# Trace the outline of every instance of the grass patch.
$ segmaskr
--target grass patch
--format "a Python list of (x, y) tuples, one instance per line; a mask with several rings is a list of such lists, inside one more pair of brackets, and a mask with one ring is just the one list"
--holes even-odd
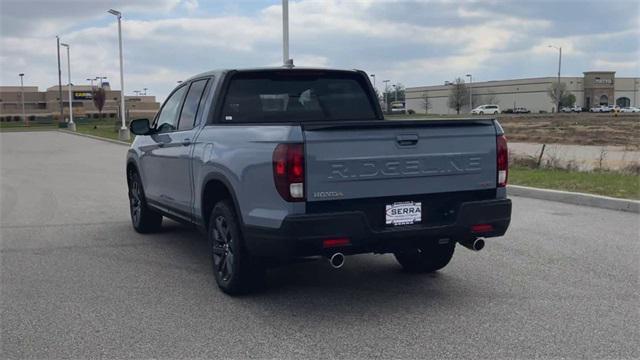
[[(92, 121), (88, 123), (80, 124), (76, 124), (76, 131), (80, 133), (111, 139), (118, 140), (118, 128), (114, 124), (114, 120), (107, 120), (103, 121)], [(134, 137), (131, 135), (130, 143)]]
[(607, 171), (587, 172), (570, 171), (559, 169), (532, 169), (527, 167), (517, 166), (509, 168), (509, 182), (510, 184), (549, 189), (588, 193), (613, 197), (640, 200), (640, 176)]

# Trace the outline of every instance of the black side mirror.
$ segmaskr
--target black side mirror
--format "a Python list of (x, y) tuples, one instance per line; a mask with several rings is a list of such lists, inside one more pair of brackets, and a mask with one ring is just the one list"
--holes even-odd
[(131, 121), (130, 124), (130, 132), (136, 135), (150, 135), (152, 132), (152, 130), (149, 123), (149, 120), (145, 118), (146, 119), (136, 119)]

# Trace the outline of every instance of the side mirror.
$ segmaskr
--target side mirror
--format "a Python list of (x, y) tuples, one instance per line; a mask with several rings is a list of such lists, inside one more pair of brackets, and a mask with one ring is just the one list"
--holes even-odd
[(136, 135), (149, 135), (152, 133), (152, 129), (150, 127), (149, 120), (145, 118), (146, 119), (136, 119), (131, 121), (130, 124), (130, 132)]

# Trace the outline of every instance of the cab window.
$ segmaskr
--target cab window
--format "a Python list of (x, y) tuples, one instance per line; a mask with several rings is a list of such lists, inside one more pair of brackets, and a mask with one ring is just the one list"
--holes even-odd
[(185, 85), (174, 92), (165, 102), (157, 118), (156, 127), (158, 133), (163, 133), (175, 131), (177, 129), (178, 115), (182, 101), (187, 90)]

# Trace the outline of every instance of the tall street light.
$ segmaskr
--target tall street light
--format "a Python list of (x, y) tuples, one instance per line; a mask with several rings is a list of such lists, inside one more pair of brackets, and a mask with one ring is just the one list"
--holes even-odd
[(470, 81), (469, 86), (469, 99), (470, 109), (473, 110), (472, 85), (472, 76), (471, 74), (467, 74), (464, 76), (469, 77)]
[(19, 75), (20, 79), (21, 92), (22, 112), (24, 125), (28, 127), (29, 125), (26, 115), (25, 110), (24, 89), (23, 82), (24, 73), (20, 73)]
[(64, 118), (63, 109), (62, 89), (61, 74), (61, 70), (60, 49), (60, 40), (59, 36), (56, 36), (57, 44), (57, 53), (58, 75), (59, 85), (58, 89), (59, 95), (58, 95), (60, 111), (60, 117), (59, 122), (62, 122)]
[(374, 90), (376, 87), (376, 75), (374, 74), (370, 74), (370, 76), (373, 80)]
[(69, 112), (69, 118), (68, 129), (72, 131), (76, 131), (76, 127), (74, 122), (73, 121), (73, 111), (72, 100), (71, 81), (70, 58), (70, 46), (69, 44), (61, 43), (60, 45), (64, 47), (66, 47), (67, 51), (68, 69), (68, 90)]
[(283, 15), (282, 19), (283, 23), (282, 22), (283, 28), (283, 66), (288, 67), (293, 67), (293, 60), (289, 56), (289, 17), (288, 4), (288, 0), (282, 0), (282, 9)]
[(121, 104), (120, 108), (121, 112), (121, 118), (122, 124), (119, 130), (119, 140), (129, 140), (129, 132), (126, 125), (125, 114), (126, 114), (125, 107), (125, 92), (123, 70), (123, 60), (122, 43), (121, 20), (122, 16), (121, 12), (117, 11), (113, 9), (107, 11), (118, 18), (118, 30), (119, 52), (120, 73), (121, 91)]
[(85, 80), (90, 82), (90, 84), (92, 92), (94, 90), (94, 86), (93, 81), (97, 80), (94, 78), (88, 78)]
[(147, 94), (147, 92), (148, 88), (144, 87), (146, 88), (143, 88), (144, 92), (144, 96), (148, 95)]
[(555, 90), (556, 95), (556, 99), (557, 103), (556, 112), (559, 112), (560, 106), (560, 100), (561, 102), (559, 91), (560, 93), (560, 86), (561, 68), (562, 48), (557, 46), (552, 45), (548, 45), (549, 48), (554, 48), (558, 50), (559, 52), (558, 70), (557, 81), (556, 92)]

